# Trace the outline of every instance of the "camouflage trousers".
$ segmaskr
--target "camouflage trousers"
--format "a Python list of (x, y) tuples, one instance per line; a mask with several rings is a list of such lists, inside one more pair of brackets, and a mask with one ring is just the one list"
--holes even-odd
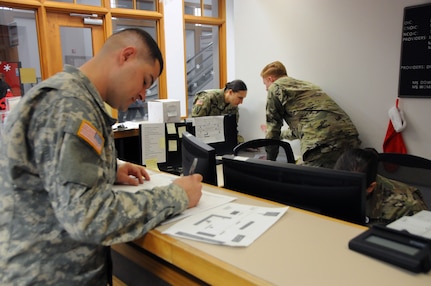
[(324, 144), (317, 146), (317, 147), (307, 151), (303, 155), (303, 161), (302, 165), (321, 167), (328, 168), (333, 168), (336, 162), (343, 152), (347, 151), (346, 150), (359, 147), (361, 143), (357, 136), (352, 136), (328, 144)]

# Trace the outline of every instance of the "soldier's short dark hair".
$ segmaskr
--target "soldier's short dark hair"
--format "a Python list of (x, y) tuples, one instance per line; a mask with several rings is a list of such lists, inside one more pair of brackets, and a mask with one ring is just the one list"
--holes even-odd
[(363, 148), (365, 149), (357, 148), (353, 148), (345, 151), (338, 159), (335, 164), (334, 169), (352, 171), (366, 173), (367, 186), (369, 186), (372, 182), (376, 181), (377, 172), (378, 164), (378, 152), (373, 148)]
[(148, 48), (149, 52), (149, 56), (153, 59), (158, 60), (160, 64), (160, 71), (159, 76), (162, 72), (164, 67), (164, 63), (162, 55), (160, 50), (156, 42), (149, 33), (142, 29), (138, 28), (126, 28), (118, 31), (114, 33), (111, 37), (117, 35), (124, 33), (133, 33), (137, 35), (140, 39)]

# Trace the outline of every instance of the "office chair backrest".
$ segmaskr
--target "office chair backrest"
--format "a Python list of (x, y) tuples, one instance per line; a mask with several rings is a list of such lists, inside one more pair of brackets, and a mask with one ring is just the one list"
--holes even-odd
[(288, 164), (284, 162), (247, 158), (231, 155), (224, 155), (222, 159), (224, 187), (228, 189), (270, 200), (329, 216), (360, 224), (365, 224), (366, 178), (365, 173), (336, 170), (325, 168)]
[(255, 139), (238, 144), (233, 150), (234, 155), (236, 156), (238, 155), (240, 151), (246, 150), (248, 148), (257, 148), (267, 146), (278, 146), (283, 148), (285, 152), (288, 164), (289, 163), (295, 163), (295, 159), (294, 156), (293, 151), (289, 143), (285, 141), (273, 139), (259, 138), (261, 139)]
[(431, 209), (431, 160), (413, 155), (397, 153), (379, 153), (379, 159), (378, 174), (388, 178), (396, 180), (417, 187), (420, 191), (428, 207)]

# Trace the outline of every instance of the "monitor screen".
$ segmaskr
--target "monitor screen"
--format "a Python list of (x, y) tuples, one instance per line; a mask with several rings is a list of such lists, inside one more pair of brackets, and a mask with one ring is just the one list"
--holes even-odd
[(360, 173), (307, 166), (302, 166), (288, 163), (263, 160), (227, 155), (222, 159), (224, 180), (224, 187), (233, 190), (278, 202), (291, 206), (296, 207), (359, 224), (364, 225), (365, 221), (366, 179), (364, 173)]
[(203, 177), (203, 182), (217, 186), (216, 156), (215, 149), (197, 138), (193, 135), (186, 131), (182, 134), (182, 167), (184, 175), (189, 175), (194, 161), (197, 157), (197, 164), (193, 168), (195, 173), (200, 173)]

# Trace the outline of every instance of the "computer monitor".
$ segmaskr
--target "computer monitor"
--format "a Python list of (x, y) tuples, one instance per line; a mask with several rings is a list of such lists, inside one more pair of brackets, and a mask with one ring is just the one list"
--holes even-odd
[(363, 225), (365, 224), (366, 176), (362, 173), (307, 166), (296, 165), (291, 163), (278, 162), (248, 158), (229, 155), (224, 155), (222, 159), (224, 180), (224, 187), (233, 190), (278, 202), (347, 221)]
[(203, 182), (217, 186), (216, 156), (215, 149), (194, 136), (190, 132), (184, 131), (182, 137), (182, 167), (184, 175), (189, 175), (194, 159), (197, 158), (197, 164), (194, 169), (194, 173), (200, 173), (203, 177)]

